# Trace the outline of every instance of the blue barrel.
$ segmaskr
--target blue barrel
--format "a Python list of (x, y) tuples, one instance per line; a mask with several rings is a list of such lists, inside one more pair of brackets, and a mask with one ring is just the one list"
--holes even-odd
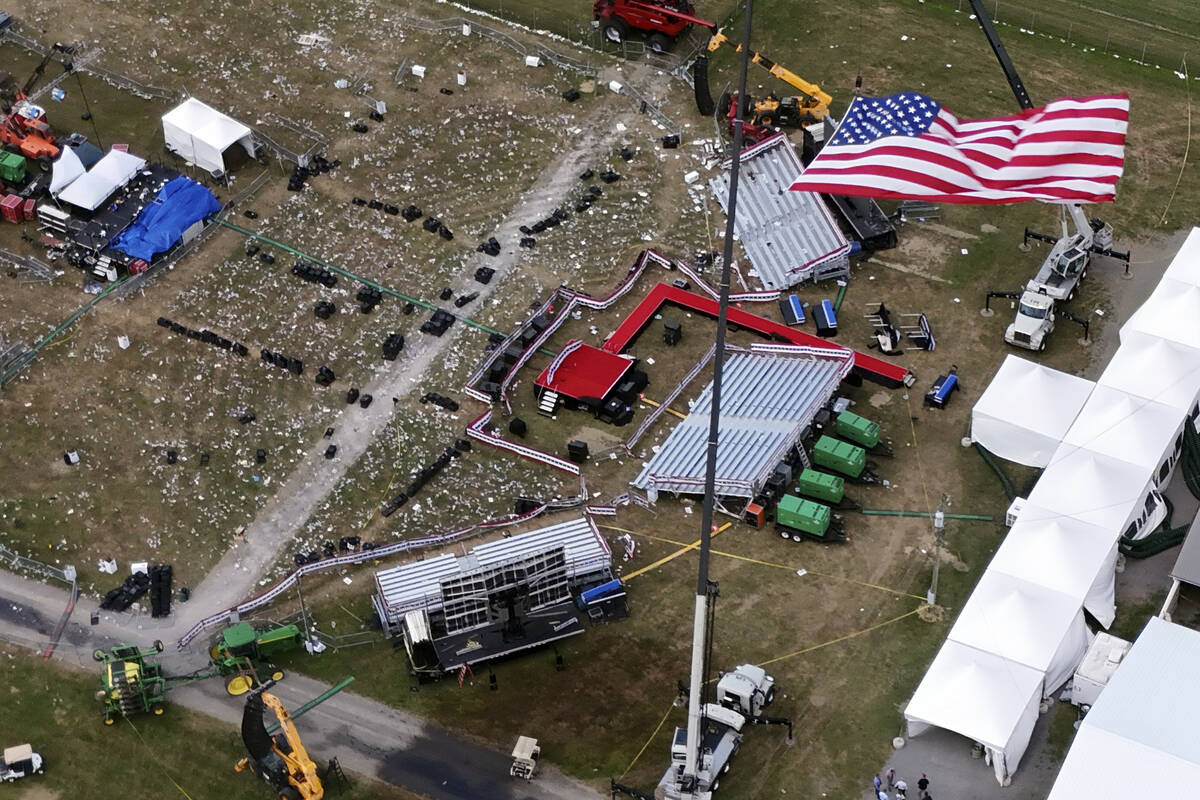
[(620, 579), (614, 579), (610, 581), (587, 590), (581, 593), (577, 600), (577, 606), (582, 610), (586, 609), (589, 605), (611, 594), (615, 594), (623, 589)]

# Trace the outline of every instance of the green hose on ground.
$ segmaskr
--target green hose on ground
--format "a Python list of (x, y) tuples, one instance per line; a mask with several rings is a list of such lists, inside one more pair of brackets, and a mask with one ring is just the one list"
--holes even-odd
[(997, 476), (1008, 499), (1010, 502), (1017, 496), (1009, 479), (992, 457), (982, 446), (976, 442), (972, 444), (985, 462)]
[(1123, 534), (1119, 543), (1119, 551), (1127, 557), (1140, 559), (1149, 557), (1181, 544), (1186, 537), (1191, 524), (1186, 524), (1175, 528), (1169, 527), (1173, 517), (1174, 506), (1168, 497), (1162, 496), (1167, 508), (1167, 514), (1161, 525), (1155, 530), (1141, 539), (1127, 539)]
[(835, 314), (839, 312), (845, 296), (847, 288), (846, 284), (840, 285), (840, 287), (834, 303), (834, 308)]

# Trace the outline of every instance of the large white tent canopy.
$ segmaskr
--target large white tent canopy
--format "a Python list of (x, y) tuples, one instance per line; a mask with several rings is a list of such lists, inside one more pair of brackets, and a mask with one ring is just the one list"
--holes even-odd
[(1200, 632), (1152, 617), (1082, 722), (1047, 800), (1092, 800), (1111, 797), (1186, 798), (1193, 795), (1200, 784), (1200, 739), (1195, 732), (1196, 719), (1200, 718), (1200, 683), (1195, 679), (1200, 670)]
[(1200, 395), (1200, 349), (1137, 331), (1122, 330), (1120, 346), (1096, 383), (1170, 406), (1185, 414), (1191, 411)]
[(1128, 332), (1138, 332), (1158, 337), (1196, 348), (1200, 348), (1200, 286), (1165, 277), (1145, 302), (1122, 327), (1120, 333), (1123, 341)]
[(1093, 382), (1009, 354), (972, 410), (971, 439), (1003, 459), (1029, 466), (1045, 467), (1095, 386)]
[(1097, 386), (1064, 439), (1065, 445), (1073, 445), (1131, 463), (1154, 473), (1174, 450), (1176, 438), (1182, 430), (1183, 418), (1178, 409), (1106, 386)]
[(240, 144), (250, 156), (254, 157), (255, 149), (251, 128), (194, 98), (188, 98), (183, 103), (167, 112), (162, 118), (165, 142), (168, 149), (185, 159), (208, 171), (225, 170), (223, 151), (235, 144)]
[(909, 734), (915, 736), (933, 726), (953, 731), (982, 744), (987, 748), (998, 781), (1007, 784), (1027, 745), (1038, 715), (1038, 707), (1042, 696), (1043, 672), (948, 639), (938, 653), (904, 711)]
[(72, 182), (85, 173), (85, 168), (80, 158), (71, 147), (66, 146), (61, 149), (60, 157), (53, 162), (51, 180), (49, 191), (52, 196), (57, 196)]
[(1111, 531), (1066, 516), (1054, 516), (1048, 512), (1026, 505), (989, 564), (987, 573), (999, 572), (1040, 585), (1075, 598), (1083, 598), (1084, 607), (1107, 629), (1115, 617), (1115, 566), (1118, 553), (1116, 538)]
[(69, 183), (63, 191), (58, 195), (58, 199), (84, 209), (94, 210), (108, 198), (113, 192), (127, 184), (146, 164), (144, 159), (119, 150), (111, 150), (87, 172)]
[(1063, 593), (989, 568), (984, 573), (949, 633), (948, 639), (1033, 668), (1044, 674), (1042, 693), (1048, 695), (1064, 683), (1087, 652), (1089, 637), (1080, 600)]
[(1058, 449), (1027, 499), (1034, 508), (1028, 514), (1030, 521), (1061, 516), (1070, 516), (1113, 532), (1114, 540), (1140, 512), (1151, 487), (1151, 478), (1147, 470), (1129, 462), (1106, 456), (1078, 446), (1063, 444)]

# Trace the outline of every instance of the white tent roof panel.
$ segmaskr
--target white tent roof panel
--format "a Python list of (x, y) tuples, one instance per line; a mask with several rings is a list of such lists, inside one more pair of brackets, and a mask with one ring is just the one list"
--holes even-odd
[(167, 112), (162, 118), (166, 146), (173, 152), (209, 171), (224, 170), (223, 152), (233, 144), (240, 143), (249, 155), (253, 155), (254, 151), (251, 128), (194, 98), (188, 98), (179, 105)]
[(1081, 609), (1081, 599), (989, 568), (985, 572), (961, 611), (947, 639), (1029, 666), (1047, 675), (1043, 692), (1053, 691), (1070, 676), (1087, 651), (1088, 636)]
[(1115, 566), (1117, 546), (1111, 532), (1070, 517), (1056, 516), (1042, 509), (1034, 509), (1027, 504), (994, 556), (987, 570), (1007, 574), (1054, 590), (1075, 598), (1084, 598), (1084, 607), (1103, 625), (1108, 628), (1115, 616)]
[(1094, 391), (1064, 438), (1065, 443), (1078, 446), (1129, 462), (1155, 472), (1174, 447), (1174, 440), (1182, 428), (1183, 418), (1179, 410), (1168, 405), (1151, 401), (1110, 387), (1098, 386)]
[(1163, 277), (1195, 285), (1200, 285), (1200, 228), (1193, 228), (1185, 241), (1164, 273)]
[(1009, 354), (972, 410), (971, 438), (1001, 458), (1029, 466), (1045, 466), (1094, 388), (1093, 382), (1040, 365), (1015, 355)]
[(52, 175), (49, 190), (52, 196), (56, 197), (71, 183), (85, 173), (85, 168), (80, 158), (70, 146), (62, 148), (60, 156), (52, 165)]
[(1110, 531), (1114, 542), (1133, 518), (1139, 514), (1151, 485), (1151, 470), (1076, 446), (1063, 444), (1056, 452), (1030, 494), (1028, 502), (1036, 508), (1021, 516), (1033, 521), (1065, 515), (1073, 517)]
[(1174, 341), (1131, 330), (1121, 330), (1121, 344), (1096, 383), (1171, 406), (1183, 412), (1189, 412), (1200, 395), (1200, 350)]
[(1200, 737), (1195, 736), (1195, 721), (1200, 715), (1200, 685), (1195, 678), (1200, 669), (1200, 632), (1152, 617), (1081, 725), (1048, 800), (1093, 800), (1098, 797), (1136, 797), (1169, 798), (1190, 796), (1200, 782)]
[(103, 203), (112, 193), (129, 182), (146, 163), (144, 159), (122, 151), (112, 150), (107, 154), (88, 171), (71, 182), (58, 196), (60, 200), (88, 210), (93, 210)]
[(1200, 348), (1200, 286), (1164, 277), (1147, 300), (1129, 319), (1122, 327), (1120, 333), (1122, 341), (1128, 332), (1138, 332), (1156, 336), (1196, 348)]
[(992, 751), (996, 775), (1002, 782), (1015, 770), (1026, 747), (1038, 714), (1038, 706), (1042, 696), (1043, 674), (1033, 668), (948, 640), (935, 657), (904, 712), (911, 735), (917, 735), (929, 726), (944, 728), (982, 743)]

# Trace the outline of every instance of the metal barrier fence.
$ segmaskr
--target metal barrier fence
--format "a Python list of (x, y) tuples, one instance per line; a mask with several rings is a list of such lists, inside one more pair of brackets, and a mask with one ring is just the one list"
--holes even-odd
[(61, 581), (74, 588), (76, 580), (76, 575), (74, 567), (59, 568), (15, 553), (4, 546), (0, 544), (0, 562), (12, 569), (35, 573), (48, 578)]

